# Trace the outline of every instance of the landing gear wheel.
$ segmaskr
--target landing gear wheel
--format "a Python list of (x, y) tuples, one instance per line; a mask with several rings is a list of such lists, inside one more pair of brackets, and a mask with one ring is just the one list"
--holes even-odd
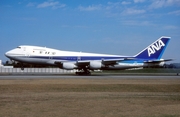
[(91, 75), (91, 72), (88, 70), (84, 70), (80, 72), (76, 72), (76, 75)]
[(24, 67), (23, 63), (19, 64), (21, 65), (21, 70), (24, 71)]

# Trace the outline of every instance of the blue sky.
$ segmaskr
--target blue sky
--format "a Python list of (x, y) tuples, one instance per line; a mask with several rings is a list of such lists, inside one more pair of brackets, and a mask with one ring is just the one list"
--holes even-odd
[(161, 36), (170, 36), (171, 40), (162, 58), (172, 58), (176, 60), (173, 62), (180, 62), (180, 0), (1, 0), (0, 5), (0, 59), (4, 61), (9, 60), (4, 55), (5, 52), (20, 45), (31, 45), (44, 46), (63, 50), (76, 51), (100, 53), (124, 55), (132, 55), (136, 54)]

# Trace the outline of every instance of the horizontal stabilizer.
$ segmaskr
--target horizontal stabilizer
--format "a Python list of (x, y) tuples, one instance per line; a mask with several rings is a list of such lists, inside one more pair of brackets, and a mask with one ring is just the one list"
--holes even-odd
[(163, 62), (172, 61), (174, 59), (162, 59), (158, 60), (154, 60), (146, 61), (143, 63), (158, 63)]

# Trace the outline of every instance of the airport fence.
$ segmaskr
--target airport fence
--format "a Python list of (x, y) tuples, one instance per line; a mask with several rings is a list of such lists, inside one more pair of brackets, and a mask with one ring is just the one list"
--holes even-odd
[(38, 73), (36, 74), (40, 73), (55, 74), (69, 73), (73, 73), (77, 71), (78, 70), (66, 70), (58, 68), (24, 68), (24, 70), (21, 70), (21, 68), (6, 68), (0, 67), (0, 74), (4, 74), (2, 73), (7, 74), (13, 74), (14, 72), (14, 74), (18, 73), (16, 74), (21, 73), (33, 73), (35, 74)]

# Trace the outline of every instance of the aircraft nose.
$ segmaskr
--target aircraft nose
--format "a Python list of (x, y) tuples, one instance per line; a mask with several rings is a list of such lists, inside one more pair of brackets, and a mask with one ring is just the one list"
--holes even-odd
[(24, 54), (21, 50), (16, 48), (17, 49), (13, 49), (11, 50), (6, 52), (5, 55), (7, 57), (11, 59), (17, 58), (17, 57), (25, 55)]
[(10, 58), (14, 57), (15, 54), (16, 56), (16, 50), (14, 48), (13, 50), (7, 51), (5, 54), (6, 57)]
[(5, 56), (9, 58), (11, 56), (10, 51), (9, 51), (5, 53)]

